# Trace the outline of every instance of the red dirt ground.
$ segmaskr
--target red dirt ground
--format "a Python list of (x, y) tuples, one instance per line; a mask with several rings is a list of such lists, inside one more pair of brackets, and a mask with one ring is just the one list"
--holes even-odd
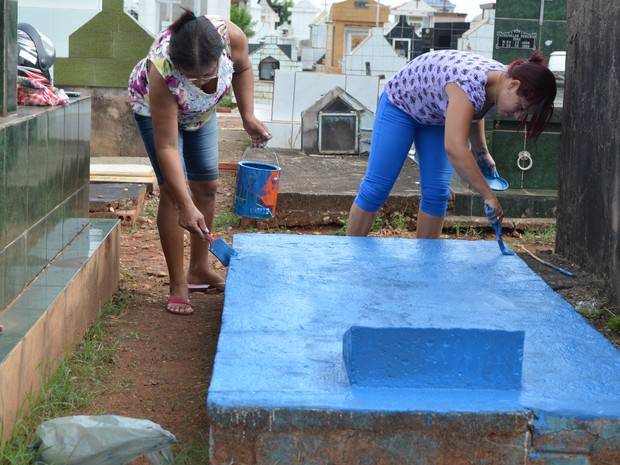
[[(174, 448), (176, 454), (193, 444), (208, 442), (209, 421), (206, 415), (205, 398), (209, 384), (219, 331), (224, 298), (222, 294), (193, 294), (194, 315), (188, 317), (171, 315), (163, 311), (168, 289), (168, 277), (158, 238), (154, 214), (158, 200), (156, 194), (148, 197), (140, 217), (134, 226), (122, 226), (121, 253), (122, 289), (131, 291), (133, 297), (126, 311), (117, 317), (107, 319), (105, 325), (111, 342), (116, 341), (118, 345), (115, 360), (105, 384), (105, 390), (83, 414), (113, 414), (152, 420), (174, 434), (180, 443)], [(529, 242), (521, 237), (520, 242), (546, 260), (564, 268), (577, 271), (577, 278), (565, 277), (526, 256), (522, 258), (558, 292), (571, 303), (601, 308), (605, 302), (605, 288), (602, 282), (574, 267), (554, 254), (552, 245)], [(218, 213), (231, 209), (234, 189), (234, 176), (223, 176), (218, 199)], [(610, 314), (605, 312), (590, 321), (620, 348), (620, 335), (604, 328)], [(414, 232), (385, 230), (373, 234), (412, 237)], [(232, 234), (243, 231), (231, 228), (215, 232), (229, 242)], [(292, 233), (323, 234), (326, 229), (288, 231)], [(241, 150), (234, 144), (230, 144), (229, 150)], [(148, 463), (143, 459), (138, 459), (135, 464)], [(226, 271), (220, 268), (220, 272), (224, 277)], [(518, 239), (508, 237), (509, 242)], [(456, 237), (453, 233), (445, 237)]]

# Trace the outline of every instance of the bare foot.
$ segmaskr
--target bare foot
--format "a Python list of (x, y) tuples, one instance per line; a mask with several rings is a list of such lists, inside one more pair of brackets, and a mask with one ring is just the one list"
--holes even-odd
[(221, 276), (213, 270), (210, 269), (200, 273), (188, 273), (187, 278), (189, 285), (196, 285), (190, 287), (190, 292), (205, 292), (209, 289), (213, 289), (223, 293), (225, 289), (225, 278)]

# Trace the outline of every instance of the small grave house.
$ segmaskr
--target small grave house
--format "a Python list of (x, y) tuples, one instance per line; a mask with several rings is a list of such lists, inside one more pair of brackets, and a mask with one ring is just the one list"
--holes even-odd
[(369, 151), (370, 137), (375, 114), (340, 87), (336, 86), (320, 98), (316, 102), (301, 113), (301, 147), (303, 152), (307, 154), (360, 154)]

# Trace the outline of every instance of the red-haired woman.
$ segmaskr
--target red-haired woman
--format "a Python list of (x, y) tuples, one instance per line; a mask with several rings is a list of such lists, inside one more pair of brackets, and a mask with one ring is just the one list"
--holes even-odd
[(453, 169), (474, 189), (482, 196), (487, 207), (493, 212), (492, 219), (502, 219), (504, 212), (487, 180), (498, 177), (495, 163), (488, 150), (484, 130), (484, 116), (493, 106), (498, 115), (522, 118), (529, 139), (537, 138), (551, 118), (556, 91), (555, 77), (545, 64), (544, 59), (537, 50), (528, 60), (518, 59), (507, 67), (499, 62), (472, 53), (454, 50), (444, 50), (423, 54), (413, 60), (387, 82), (379, 103), (374, 123), (367, 171), (350, 211), (347, 234), (351, 236), (364, 236), (369, 233), (377, 212), (387, 199), (413, 143), (420, 171), (421, 199), (417, 223), (417, 238), (438, 238), (441, 233), (449, 196), (449, 184)]
[[(218, 182), (218, 146), (216, 105), (228, 94), (232, 85), (245, 130), (255, 146), (263, 146), (271, 136), (268, 130), (254, 115), (253, 87), (253, 70), (248, 54), (247, 39), (241, 29), (229, 21), (216, 16), (196, 16), (187, 8), (178, 19), (156, 38), (147, 56), (136, 65), (129, 79), (129, 100), (140, 132), (159, 184), (160, 194), (157, 222), (160, 238), (170, 277), (170, 295), (166, 304), (167, 312), (189, 316), (193, 311), (189, 296), (189, 291), (213, 288), (224, 291), (224, 279), (208, 266), (209, 243), (203, 234), (211, 228), (215, 210), (215, 199)], [(184, 269), (184, 230), (191, 232), (190, 261), (187, 274)]]

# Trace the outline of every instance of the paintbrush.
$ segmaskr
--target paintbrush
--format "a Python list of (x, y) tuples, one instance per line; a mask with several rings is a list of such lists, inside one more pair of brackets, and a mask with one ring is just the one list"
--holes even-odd
[(485, 213), (488, 219), (496, 234), (496, 238), (499, 245), (500, 250), (503, 255), (514, 255), (514, 251), (513, 251), (505, 245), (502, 239), (502, 234), (501, 221), (493, 216), (496, 210), (485, 203), (484, 205)]
[(570, 277), (576, 277), (576, 275), (571, 272), (561, 268), (548, 262), (541, 259), (521, 245), (519, 246), (534, 259), (542, 264), (543, 264), (557, 271)]
[(221, 262), (223, 266), (228, 266), (231, 258), (237, 255), (237, 251), (229, 245), (221, 238), (216, 239), (206, 231), (204, 231), (204, 238), (209, 241), (210, 245), (210, 250), (217, 259)]

